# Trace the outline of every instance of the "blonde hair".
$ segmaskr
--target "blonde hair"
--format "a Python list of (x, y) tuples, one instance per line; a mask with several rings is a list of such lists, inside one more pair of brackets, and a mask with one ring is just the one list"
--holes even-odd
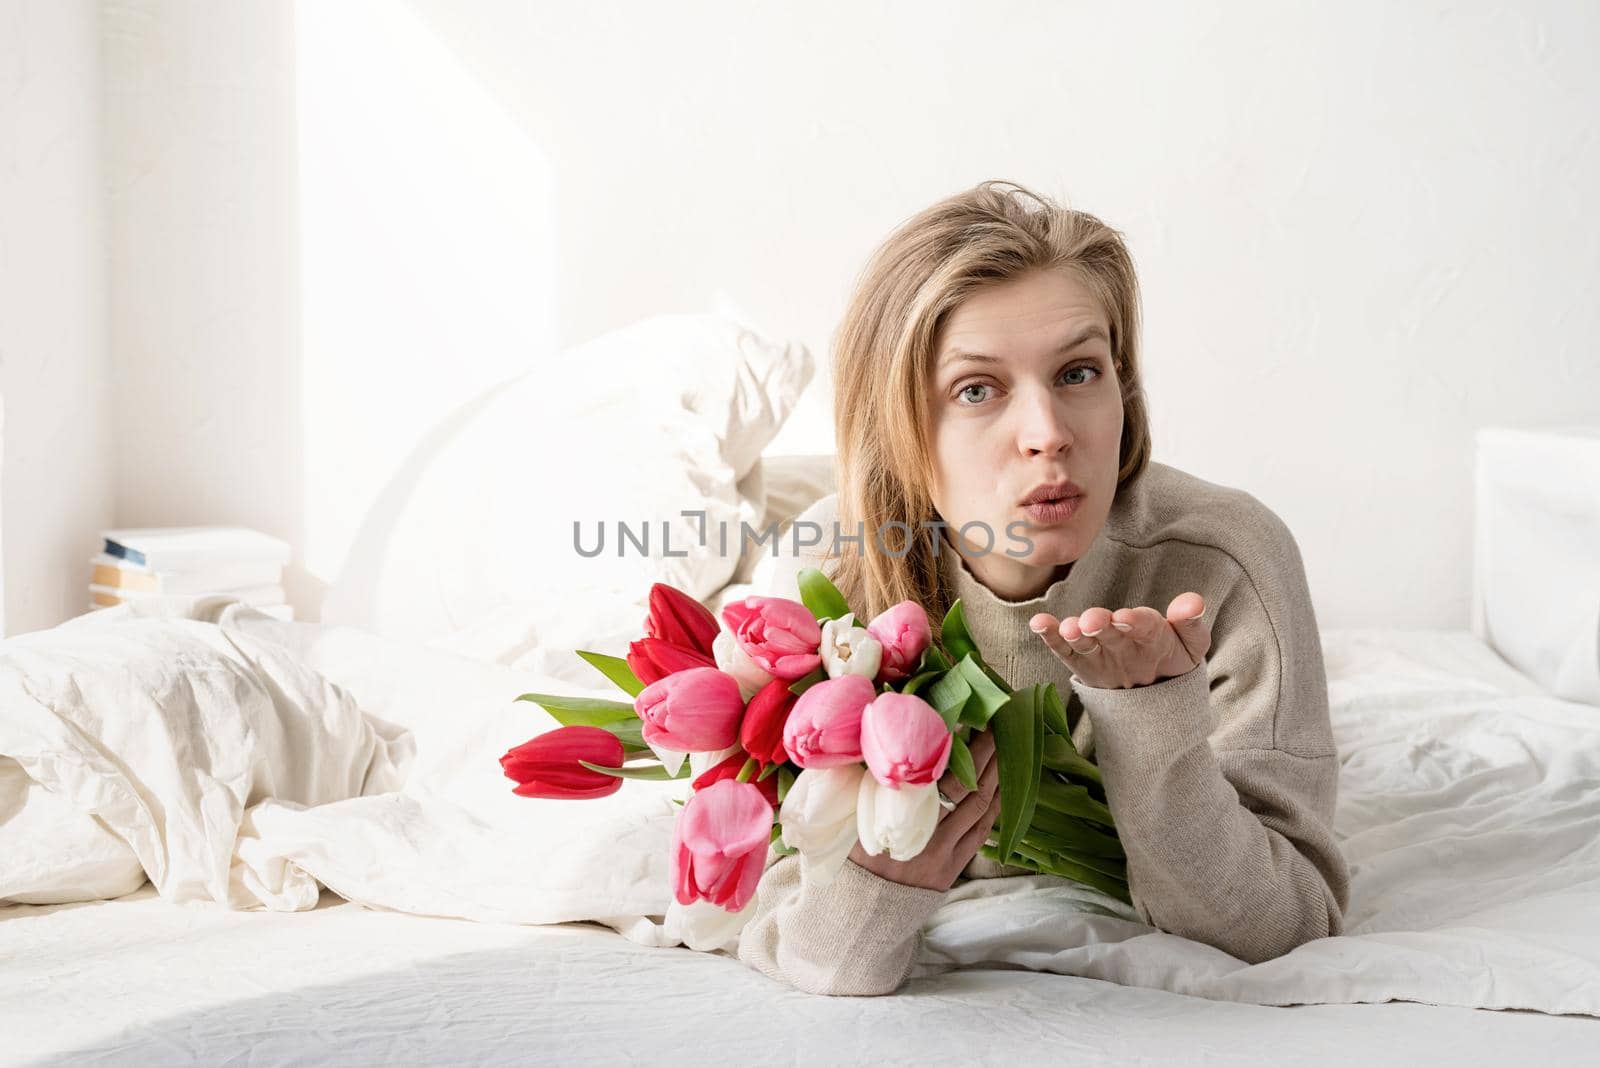
[(821, 549), (837, 560), (826, 569), (862, 623), (906, 598), (927, 607), (936, 636), (951, 600), (931, 544), (938, 528), (919, 525), (934, 518), (929, 397), (938, 332), (951, 311), (976, 290), (1039, 270), (1069, 270), (1099, 298), (1109, 323), (1112, 357), (1120, 383), (1124, 420), (1119, 452), (1118, 494), (1148, 466), (1151, 444), (1139, 355), (1140, 298), (1132, 260), (1120, 233), (1090, 214), (1066, 208), (1015, 183), (991, 180), (943, 199), (906, 220), (876, 249), (861, 273), (834, 339), (834, 394), (839, 532), (842, 537), (864, 532), (864, 544), (842, 541), (834, 553), (833, 531), (824, 531)]

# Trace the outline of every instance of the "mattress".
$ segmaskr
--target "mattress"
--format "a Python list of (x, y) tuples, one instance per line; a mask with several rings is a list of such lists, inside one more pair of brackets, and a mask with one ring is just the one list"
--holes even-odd
[[(916, 1063), (961, 1055), (1025, 1063), (1076, 1058), (1123, 1064), (1417, 1063), (1584, 1062), (1600, 1042), (1600, 856), (1600, 708), (1552, 697), (1467, 631), (1325, 630), (1331, 705), (1343, 764), (1336, 828), (1353, 868), (1350, 930), (1255, 967), (1164, 932), (1110, 929), (1111, 920), (1075, 913), (1047, 877), (966, 883), (932, 919), (914, 975), (894, 997), (830, 998), (800, 994), (727, 956), (625, 937), (611, 923), (546, 921), (567, 898), (518, 894), (540, 874), (535, 866), (498, 879), (486, 864), (469, 885), (436, 852), (403, 859), (393, 841), (371, 837), (392, 822), (357, 819), (397, 794), (269, 813), (254, 842), (321, 891), (308, 902), (255, 910), (159, 897), (151, 883), (116, 899), (0, 908), (0, 1064), (384, 1063), (695, 1063), (736, 1055), (786, 1061)], [(496, 705), (526, 683), (497, 664), (423, 663), (416, 650), (347, 632), (246, 616), (233, 641), (275, 634), (300, 662), (335, 677), (362, 707), (415, 723), (418, 711), (478, 690)], [(617, 882), (617, 913), (662, 874), (650, 869)], [(465, 820), (444, 836), (467, 858), (478, 826)], [(466, 782), (506, 797), (472, 752)], [(352, 864), (353, 844), (369, 844), (381, 870)], [(455, 764), (441, 756), (430, 765), (441, 784)], [(421, 733), (424, 752), (450, 748)], [(315, 818), (348, 809), (346, 824)], [(510, 723), (491, 742), (527, 729)]]

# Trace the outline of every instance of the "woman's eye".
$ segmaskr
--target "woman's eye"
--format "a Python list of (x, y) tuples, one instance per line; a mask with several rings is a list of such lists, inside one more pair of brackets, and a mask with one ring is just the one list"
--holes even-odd
[[(1068, 385), (1083, 385), (1104, 373), (1098, 367), (1090, 364), (1081, 364), (1067, 369), (1063, 372), (1063, 376), (1069, 376), (1076, 372), (1088, 372), (1095, 377), (1088, 378), (1068, 379)], [(962, 406), (974, 406), (981, 403), (985, 398), (971, 396), (970, 391), (992, 389), (990, 385), (983, 383), (970, 383), (960, 388), (956, 395), (958, 401), (965, 399), (968, 403)]]

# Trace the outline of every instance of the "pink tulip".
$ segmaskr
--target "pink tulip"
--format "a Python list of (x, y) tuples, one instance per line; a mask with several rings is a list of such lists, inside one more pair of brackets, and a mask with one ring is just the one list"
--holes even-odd
[(891, 607), (873, 619), (867, 626), (867, 632), (881, 644), (882, 657), (877, 680), (893, 682), (907, 677), (919, 664), (923, 653), (931, 643), (931, 630), (925, 610), (912, 600), (905, 600)]
[(635, 711), (643, 722), (641, 733), (647, 744), (680, 752), (713, 752), (728, 748), (737, 742), (745, 705), (737, 680), (715, 667), (694, 667), (667, 675), (645, 687), (635, 699)]
[(812, 672), (822, 663), (820, 653), (821, 629), (815, 618), (803, 604), (786, 598), (751, 596), (722, 607), (723, 619), (741, 648), (751, 660), (774, 677), (792, 681)]
[(920, 697), (894, 692), (879, 693), (861, 714), (860, 737), (862, 757), (874, 778), (884, 786), (896, 789), (906, 785), (919, 786), (936, 782), (946, 769), (953, 744), (953, 736), (938, 712)]
[(731, 912), (741, 911), (755, 894), (767, 860), (774, 810), (755, 784), (724, 778), (690, 794), (674, 825), (669, 874), (677, 901), (684, 906), (703, 899)]
[(791, 710), (783, 732), (783, 745), (793, 763), (803, 768), (829, 768), (862, 760), (861, 723), (863, 711), (874, 699), (876, 690), (871, 680), (859, 675), (843, 675), (816, 683), (805, 690)]

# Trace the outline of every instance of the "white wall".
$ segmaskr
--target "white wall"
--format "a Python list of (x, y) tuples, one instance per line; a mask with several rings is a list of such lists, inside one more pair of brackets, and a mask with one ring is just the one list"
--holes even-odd
[[(113, 349), (120, 385), (117, 455), (117, 526), (239, 524), (264, 530), (298, 545), (303, 542), (305, 449), (303, 444), (299, 328), (293, 21), (293, 6), (259, 0), (225, 4), (134, 0), (103, 5), (110, 188)], [(292, 593), (301, 599), (316, 592), (298, 565), (285, 577)]]
[(0, 630), (9, 635), (50, 626), (87, 609), (89, 558), (99, 549), (98, 531), (110, 525), (114, 511), (115, 411), (106, 308), (108, 282), (98, 14), (96, 3), (0, 0), (0, 395), (4, 401), (0, 513), (0, 557), (3, 561)]
[[(1125, 230), (1143, 278), (1157, 458), (1254, 493), (1284, 516), (1301, 541), (1322, 624), (1468, 625), (1472, 431), (1482, 425), (1600, 420), (1599, 223), (1579, 194), (1600, 187), (1600, 145), (1594, 137), (1600, 10), (1587, 2), (1136, 5), (1074, 3), (528, 4), (502, 0), (298, 4), (141, 2), (107, 6), (114, 236), (113, 340), (126, 387), (117, 449), (119, 522), (250, 522), (296, 541), (296, 606), (307, 619), (431, 427), (488, 385), (526, 367), (546, 367), (559, 389), (556, 348), (659, 310), (700, 309), (722, 288), (773, 333), (805, 339), (823, 359), (847, 290), (870, 248), (898, 221), (938, 197), (990, 176), (1022, 180)], [(827, 382), (822, 379), (776, 449), (831, 450)], [(508, 493), (537, 477), (538, 457), (505, 475)], [(340, 22), (368, 29), (341, 47)]]

